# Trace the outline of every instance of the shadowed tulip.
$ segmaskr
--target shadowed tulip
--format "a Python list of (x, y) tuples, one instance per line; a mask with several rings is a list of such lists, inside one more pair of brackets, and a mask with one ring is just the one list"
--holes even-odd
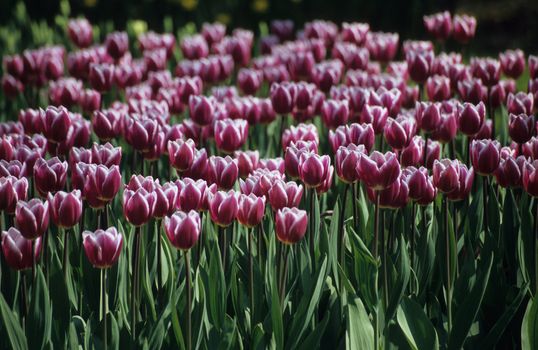
[(474, 170), (472, 166), (469, 170), (465, 164), (459, 163), (458, 168), (459, 173), (458, 176), (458, 185), (455, 190), (447, 194), (448, 200), (453, 201), (460, 201), (468, 197), (471, 191), (473, 183), (474, 177)]
[(397, 180), (400, 175), (400, 165), (395, 154), (392, 152), (388, 152), (384, 154), (377, 151), (375, 151), (369, 156), (364, 154), (360, 157), (356, 167), (360, 178), (365, 184), (365, 185), (374, 189), (375, 190), (382, 190), (392, 185)]
[(535, 160), (531, 162), (525, 162), (523, 168), (522, 179), (523, 187), (527, 193), (534, 197), (538, 197), (538, 160)]
[(284, 208), (277, 211), (275, 215), (275, 228), (278, 240), (285, 244), (293, 244), (299, 242), (305, 235), (308, 223), (307, 214), (305, 210), (301, 210), (297, 208)]
[(523, 51), (519, 49), (515, 50), (507, 50), (499, 54), (499, 58), (501, 66), (502, 72), (507, 76), (516, 79), (520, 77), (523, 72), (525, 68), (525, 55)]
[(179, 139), (175, 141), (168, 141), (168, 152), (170, 165), (180, 172), (187, 170), (192, 166), (194, 159), (196, 151), (196, 147), (194, 142), (191, 138), (186, 141)]
[(455, 15), (453, 19), (453, 36), (455, 40), (461, 43), (466, 43), (470, 41), (475, 36), (476, 26), (477, 25), (475, 17), (464, 14), (462, 15)]
[(423, 17), (424, 26), (430, 35), (432, 35), (435, 39), (443, 41), (449, 38), (452, 32), (452, 17), (448, 11), (443, 11), (445, 12), (441, 12)]
[(105, 40), (105, 45), (107, 53), (114, 59), (117, 60), (121, 58), (128, 50), (129, 41), (128, 36), (126, 32), (115, 32), (108, 34)]
[(82, 207), (81, 190), (75, 190), (71, 192), (66, 192), (60, 191), (53, 195), (49, 192), (48, 197), (50, 216), (55, 225), (62, 228), (70, 228), (76, 225), (79, 221), (82, 214)]
[(415, 120), (411, 118), (407, 118), (402, 116), (395, 119), (389, 118), (388, 119), (384, 129), (384, 136), (387, 142), (393, 149), (400, 150), (407, 146), (415, 135), (417, 126)]
[(26, 178), (21, 178), (19, 179), (13, 176), (0, 176), (0, 210), (4, 211), (8, 214), (14, 214), (16, 206), (19, 201), (23, 201), (27, 199), (28, 181)]
[(530, 140), (533, 135), (535, 131), (535, 123), (533, 115), (527, 115), (523, 113), (518, 115), (510, 113), (509, 118), (508, 132), (513, 141), (519, 144), (523, 144)]
[(425, 167), (416, 168), (412, 167), (408, 167), (405, 172), (407, 172), (406, 177), (409, 190), (409, 197), (418, 204), (424, 206), (430, 204), (435, 198), (437, 194), (437, 190), (433, 183), (433, 178), (430, 176), (428, 176), (428, 171)]
[(123, 244), (123, 236), (119, 233), (115, 227), (110, 227), (106, 230), (99, 229), (93, 232), (91, 231), (84, 231), (82, 234), (84, 251), (89, 261), (94, 267), (102, 269), (109, 268), (116, 264), (119, 258)]
[(48, 192), (54, 192), (62, 190), (65, 186), (67, 174), (68, 164), (66, 161), (62, 162), (56, 157), (46, 160), (42, 158), (39, 158), (34, 165), (33, 171), (36, 189), (42, 197), (46, 197)]
[[(379, 207), (384, 208), (396, 209), (405, 207), (409, 199), (409, 189), (404, 175), (401, 173), (397, 180), (393, 182), (393, 184), (386, 188), (379, 191)], [(374, 203), (376, 202), (376, 192), (373, 188), (367, 187), (367, 194), (370, 201)]]
[(451, 193), (455, 191), (459, 188), (459, 172), (460, 162), (457, 160), (443, 159), (441, 160), (436, 160), (433, 165), (433, 182), (436, 188), (441, 192), (445, 194)]
[(166, 182), (161, 186), (157, 186), (154, 191), (156, 195), (155, 200), (155, 206), (153, 214), (153, 217), (159, 219), (167, 215), (172, 215), (177, 207), (178, 195), (178, 188), (176, 184), (172, 182)]
[(493, 174), (498, 167), (500, 159), (500, 145), (498, 141), (494, 140), (474, 140), (471, 144), (471, 159), (473, 166), (477, 173), (484, 176)]
[(259, 197), (253, 194), (248, 195), (240, 194), (238, 201), (238, 207), (237, 218), (238, 222), (247, 227), (253, 227), (261, 223), (263, 219), (265, 211), (265, 207), (266, 201), (265, 196)]
[(477, 106), (466, 102), (458, 105), (457, 113), (458, 123), (459, 130), (464, 134), (468, 136), (474, 135), (478, 133), (484, 121), (486, 110), (484, 103), (480, 102)]
[(156, 198), (156, 194), (153, 192), (147, 192), (144, 188), (140, 188), (135, 191), (126, 189), (123, 193), (123, 213), (128, 222), (135, 226), (140, 226), (148, 222), (152, 218), (155, 206)]
[(12, 227), (7, 231), (2, 231), (2, 248), (3, 256), (8, 265), (13, 269), (18, 270), (23, 270), (32, 268), (32, 263), (38, 259), (41, 251), (41, 238), (35, 239), (34, 256), (32, 259), (32, 240), (25, 238), (16, 228)]
[(214, 194), (209, 194), (208, 200), (209, 206), (209, 211), (212, 221), (221, 227), (225, 227), (230, 225), (235, 219), (237, 215), (238, 209), (238, 202), (236, 193), (232, 190), (226, 192), (222, 191), (218, 191)]
[(170, 242), (176, 249), (187, 250), (193, 247), (198, 241), (201, 231), (201, 220), (198, 212), (192, 210), (188, 212), (178, 211), (169, 217), (165, 217), (164, 222), (165, 232)]
[(256, 169), (258, 168), (259, 158), (259, 153), (256, 149), (256, 151), (235, 151), (235, 158), (237, 161), (239, 172), (239, 176), (242, 178), (246, 178), (250, 174)]
[(66, 140), (72, 123), (68, 110), (64, 107), (57, 107), (49, 106), (46, 110), (44, 115), (43, 132), (48, 141), (58, 143)]
[(18, 201), (15, 212), (15, 225), (23, 236), (28, 239), (35, 239), (43, 235), (47, 229), (49, 224), (49, 203), (46, 201), (42, 202), (38, 199), (32, 199), (28, 202), (22, 201)]
[(526, 160), (525, 156), (519, 156), (516, 158), (510, 155), (506, 156), (502, 156), (498, 167), (494, 174), (498, 184), (504, 188), (517, 188), (522, 186), (522, 175)]

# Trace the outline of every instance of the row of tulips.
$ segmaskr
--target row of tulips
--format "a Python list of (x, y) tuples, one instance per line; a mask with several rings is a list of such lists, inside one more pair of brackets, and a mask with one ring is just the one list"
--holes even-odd
[[(6, 116), (19, 106), (18, 121), (0, 122), (0, 207), (3, 217), (0, 314), (12, 348), (63, 346), (167, 348), (247, 347), (252, 348), (340, 347), (378, 349), (382, 347), (437, 348), (485, 347), (528, 340), (536, 310), (536, 236), (532, 228), (534, 197), (538, 197), (538, 142), (535, 117), (538, 101), (538, 57), (528, 56), (528, 92), (517, 91), (516, 80), (526, 71), (525, 54), (517, 49), (501, 53), (498, 59), (472, 57), (468, 65), (460, 53), (438, 52), (447, 39), (466, 45), (475, 34), (476, 19), (446, 12), (424, 17), (425, 28), (438, 42), (410, 40), (402, 43), (402, 61), (397, 61), (399, 34), (370, 31), (369, 24), (311, 21), (297, 34), (291, 21), (272, 21), (271, 34), (255, 40), (253, 32), (237, 28), (228, 36), (224, 24), (204, 24), (200, 32), (180, 39), (181, 60), (177, 60), (176, 39), (172, 34), (145, 33), (134, 40), (124, 32), (113, 32), (94, 45), (93, 26), (85, 19), (70, 20), (66, 31), (71, 51), (61, 46), (39, 48), (4, 57), (3, 87)], [(502, 291), (503, 310), (493, 312), (484, 295), (496, 301), (494, 287)], [(524, 321), (518, 314), (525, 299), (530, 299)], [(518, 232), (518, 248), (513, 243), (512, 229)], [(262, 56), (251, 57), (257, 43)], [(99, 269), (99, 279), (86, 264)], [(94, 283), (100, 283), (97, 303)], [(495, 272), (502, 281), (493, 282)]]

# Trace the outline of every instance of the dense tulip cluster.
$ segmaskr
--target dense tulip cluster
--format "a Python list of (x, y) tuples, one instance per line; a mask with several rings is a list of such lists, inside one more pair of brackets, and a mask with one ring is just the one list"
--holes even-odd
[[(475, 36), (476, 18), (444, 12), (424, 17), (425, 29), (437, 42), (409, 40), (401, 43), (397, 33), (374, 32), (367, 23), (308, 22), (299, 33), (291, 21), (272, 21), (269, 35), (259, 39), (261, 56), (254, 57), (254, 32), (238, 28), (229, 34), (224, 24), (204, 24), (200, 32), (180, 38), (177, 49), (174, 35), (148, 32), (136, 38), (140, 50), (131, 52), (133, 38), (125, 32), (108, 33), (103, 43), (94, 43), (93, 26), (85, 19), (70, 20), (66, 32), (76, 50), (69, 52), (58, 46), (39, 48), (4, 58), (3, 96), (14, 99), (23, 93), (45, 91), (48, 101), (31, 101), (0, 128), (0, 210), (2, 214), (2, 259), (17, 272), (42, 264), (47, 277), (56, 266), (56, 249), (63, 249), (64, 277), (88, 278), (83, 263), (72, 256), (84, 251), (91, 265), (103, 270), (103, 289), (107, 289), (106, 270), (120, 264), (116, 275), (131, 275), (129, 310), (124, 310), (126, 301), (116, 304), (135, 341), (141, 316), (156, 315), (155, 306), (140, 311), (140, 285), (161, 309), (166, 298), (177, 298), (175, 277), (185, 280), (187, 332), (175, 336), (192, 348), (190, 315), (193, 309), (191, 272), (196, 271), (195, 283), (211, 282), (196, 290), (195, 303), (205, 302), (207, 289), (230, 290), (212, 283), (218, 279), (250, 280), (250, 310), (233, 322), (248, 316), (250, 320), (236, 332), (257, 332), (261, 316), (252, 311), (266, 301), (253, 295), (255, 275), (278, 277), (278, 281), (267, 283), (275, 308), (296, 310), (311, 304), (286, 300), (286, 286), (294, 285), (288, 296), (295, 297), (311, 284), (306, 275), (319, 274), (324, 290), (346, 290), (350, 298), (367, 298), (377, 306), (349, 308), (349, 312), (369, 312), (374, 322), (376, 346), (381, 337), (378, 312), (389, 310), (387, 324), (420, 306), (396, 308), (407, 291), (409, 303), (437, 297), (435, 317), (452, 344), (452, 309), (466, 304), (452, 299), (455, 275), (472, 274), (475, 255), (490, 253), (485, 242), (474, 245), (474, 239), (492, 239), (489, 234), (500, 229), (487, 220), (492, 205), (518, 199), (531, 206), (529, 196), (538, 197), (538, 143), (535, 113), (538, 108), (538, 58), (517, 50), (504, 51), (496, 58), (470, 57), (435, 50), (450, 39), (465, 45)], [(436, 260), (448, 260), (443, 277), (430, 274), (408, 286), (410, 273), (397, 264), (409, 263), (409, 255), (394, 252), (411, 250), (412, 277), (431, 268), (435, 260), (414, 261), (415, 247), (433, 253), (444, 234), (447, 240)], [(359, 280), (375, 281), (375, 291), (360, 289), (350, 272), (360, 257), (369, 266), (360, 270)], [(328, 259), (330, 272), (319, 273), (335, 233), (338, 259)], [(525, 73), (527, 61), (530, 74), (527, 92), (517, 91), (515, 80)], [(185, 273), (176, 274), (175, 252), (170, 245), (183, 253)], [(447, 293), (420, 289), (434, 277)], [(221, 308), (237, 308), (244, 291), (232, 289), (233, 301)], [(289, 258), (301, 271), (292, 283), (287, 274)], [(477, 232), (466, 236), (483, 215), (484, 238)], [(450, 272), (460, 257), (473, 263)], [(243, 253), (248, 255), (250, 276), (241, 266)], [(326, 329), (317, 320), (317, 316), (303, 323)], [(524, 263), (512, 257), (495, 265)], [(224, 317), (218, 327), (237, 327)], [(515, 230), (514, 221), (508, 221), (502, 232)], [(526, 286), (533, 281), (527, 272), (521, 274)], [(82, 245), (74, 249), (67, 231)], [(214, 322), (216, 306), (211, 306), (208, 317)], [(443, 209), (438, 208), (437, 196), (443, 197)], [(404, 285), (400, 294), (388, 289)], [(180, 52), (183, 58), (168, 70)], [(124, 277), (114, 290), (129, 283)], [(529, 212), (517, 216), (530, 222)], [(517, 209), (505, 207), (507, 217)], [(217, 265), (212, 259), (219, 254), (222, 259)], [(405, 277), (393, 282), (395, 272)], [(174, 327), (180, 322), (174, 311)], [(253, 255), (259, 258), (254, 269)], [(182, 304), (170, 299), (170, 305)]]

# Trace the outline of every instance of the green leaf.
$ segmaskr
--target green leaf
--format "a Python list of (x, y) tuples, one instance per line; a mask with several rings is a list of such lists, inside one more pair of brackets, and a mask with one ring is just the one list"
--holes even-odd
[(322, 321), (316, 325), (316, 326), (299, 346), (298, 349), (303, 350), (309, 350), (314, 349), (320, 347), (320, 341), (325, 332), (325, 330), (330, 319), (330, 312), (327, 312), (324, 317)]
[(347, 307), (347, 318), (346, 341), (346, 349), (374, 350), (374, 333), (372, 325), (362, 302), (359, 298), (351, 299)]
[(397, 312), (397, 321), (410, 347), (415, 350), (428, 349), (438, 349), (439, 347), (438, 337), (435, 329), (419, 304), (407, 297), (402, 300)]
[(277, 349), (283, 349), (284, 343), (284, 336), (282, 314), (279, 295), (277, 289), (276, 283), (273, 283), (271, 290), (271, 321), (274, 340), (275, 340)]
[(462, 349), (470, 329), (480, 309), (485, 292), (486, 291), (494, 258), (493, 252), (490, 247), (485, 246), (483, 253), (481, 264), (482, 265), (477, 274), (477, 279), (470, 293), (459, 306), (453, 322), (453, 327), (449, 337), (448, 349)]
[(9, 307), (2, 293), (0, 293), (0, 318), (2, 322), (0, 324), (0, 328), (2, 332), (7, 338), (3, 338), (2, 342), (5, 344), (9, 344), (12, 349), (17, 350), (23, 350), (28, 348), (26, 337), (22, 328), (16, 315)]
[(521, 342), (522, 350), (533, 350), (538, 348), (538, 298), (534, 298), (529, 300), (524, 317), (522, 322), (521, 335)]
[(44, 349), (51, 341), (52, 305), (45, 279), (41, 269), (38, 267), (36, 271), (36, 278), (34, 282), (34, 289), (30, 306), (29, 313), (26, 325), (28, 344), (31, 349)]
[(393, 317), (407, 288), (409, 282), (410, 274), (410, 264), (404, 239), (402, 234), (400, 237), (400, 242), (399, 247), (401, 247), (399, 257), (400, 255), (399, 264), (396, 273), (397, 278), (395, 283), (391, 288), (391, 292), (388, 306), (387, 306), (385, 323), (387, 324)]

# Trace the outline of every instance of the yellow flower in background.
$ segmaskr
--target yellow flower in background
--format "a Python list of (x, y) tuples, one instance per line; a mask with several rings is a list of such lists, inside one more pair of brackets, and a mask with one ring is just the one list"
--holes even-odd
[(183, 8), (188, 11), (192, 11), (193, 10), (197, 7), (198, 3), (198, 0), (180, 0), (180, 3)]
[(266, 12), (269, 6), (269, 1), (267, 0), (254, 0), (252, 3), (252, 7), (253, 11), (260, 13)]
[(133, 20), (132, 19), (131, 24), (133, 31), (136, 35), (137, 36), (142, 34), (146, 32), (148, 27), (147, 22), (142, 20)]
[(98, 1), (99, 0), (84, 0), (84, 5), (87, 7), (95, 7), (97, 5)]
[(217, 14), (215, 19), (217, 23), (218, 22), (219, 22), (223, 24), (229, 24), (231, 20), (231, 18), (229, 14), (223, 13), (219, 13), (221, 14)]

